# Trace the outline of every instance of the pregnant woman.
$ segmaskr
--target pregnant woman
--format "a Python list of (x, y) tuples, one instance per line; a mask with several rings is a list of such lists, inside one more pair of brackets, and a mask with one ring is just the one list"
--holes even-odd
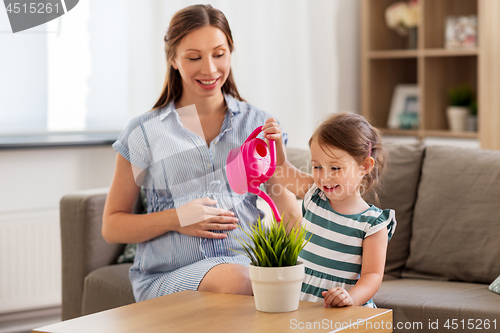
[[(256, 206), (256, 195), (248, 193), (241, 195), (234, 193), (228, 184), (225, 170), (226, 158), (231, 149), (240, 146), (255, 128), (264, 125), (263, 138), (276, 139), (281, 133), (265, 133), (275, 121), (271, 115), (247, 103), (240, 97), (231, 72), (231, 55), (233, 44), (230, 28), (223, 13), (209, 5), (194, 5), (181, 10), (173, 16), (164, 40), (167, 64), (167, 72), (164, 87), (160, 97), (152, 110), (132, 119), (113, 146), (117, 153), (115, 172), (105, 206), (102, 233), (108, 243), (138, 243), (135, 261), (130, 270), (130, 277), (136, 302), (184, 290), (195, 290), (252, 295), (248, 273), (249, 260), (231, 249), (243, 251), (233, 235), (243, 237), (243, 232), (263, 214)], [(295, 196), (283, 189), (271, 178), (266, 185), (268, 192), (281, 211), (286, 211), (285, 220), (291, 215), (300, 216), (299, 207), (295, 207)], [(140, 215), (131, 213), (142, 186), (148, 203), (148, 214)], [(288, 138), (284, 133), (283, 142)]]

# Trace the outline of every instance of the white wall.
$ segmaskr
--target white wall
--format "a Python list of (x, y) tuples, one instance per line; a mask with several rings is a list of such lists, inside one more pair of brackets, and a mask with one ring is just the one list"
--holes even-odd
[(359, 22), (360, 0), (317, 0), (313, 1), (299, 0), (283, 0), (281, 1), (256, 1), (239, 11), (221, 8), (226, 15), (233, 31), (236, 49), (233, 59), (233, 68), (238, 87), (242, 95), (251, 103), (269, 112), (278, 118), (289, 135), (289, 147), (307, 148), (307, 143), (314, 129), (325, 116), (331, 112), (348, 111), (360, 112), (359, 57)]
[(114, 166), (115, 152), (111, 147), (83, 147), (79, 148), (26, 149), (12, 150), (0, 150), (0, 182), (2, 189), (0, 193), (0, 214), (39, 209), (57, 209), (60, 200), (63, 195), (76, 190), (109, 186)]
[(0, 272), (0, 314), (42, 307), (61, 305), (61, 263), (59, 224), (59, 200), (66, 194), (83, 189), (108, 187), (111, 181), (116, 153), (111, 147), (84, 147), (78, 148), (25, 149), (13, 150), (0, 150), (0, 261), (2, 265)]

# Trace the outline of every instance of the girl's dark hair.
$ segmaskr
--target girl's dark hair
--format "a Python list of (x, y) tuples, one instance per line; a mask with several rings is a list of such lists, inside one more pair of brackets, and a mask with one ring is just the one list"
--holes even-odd
[[(176, 55), (177, 48), (181, 41), (186, 35), (195, 30), (207, 26), (212, 26), (221, 30), (226, 36), (230, 52), (234, 49), (231, 31), (227, 20), (225, 16), (220, 10), (216, 9), (209, 5), (192, 5), (178, 11), (171, 20), (166, 34), (164, 38), (167, 67), (167, 71), (164, 86), (161, 94), (153, 109), (158, 109), (168, 104), (169, 102), (177, 100), (182, 95), (182, 79), (179, 72), (172, 67), (171, 61)], [(223, 92), (230, 95), (239, 100), (245, 101), (240, 96), (236, 87), (231, 70), (229, 75), (222, 87)]]
[[(363, 116), (352, 113), (336, 113), (328, 117), (314, 132), (309, 141), (309, 147), (315, 139), (321, 146), (330, 146), (345, 151), (355, 159), (358, 164), (362, 164), (365, 159), (371, 155), (375, 162), (373, 168), (370, 173), (366, 174), (361, 183), (362, 189), (361, 193), (373, 190), (379, 183), (381, 177), (385, 169), (385, 163), (387, 158), (387, 154), (382, 145), (380, 132), (369, 123)], [(378, 197), (374, 190), (375, 201), (378, 203)]]

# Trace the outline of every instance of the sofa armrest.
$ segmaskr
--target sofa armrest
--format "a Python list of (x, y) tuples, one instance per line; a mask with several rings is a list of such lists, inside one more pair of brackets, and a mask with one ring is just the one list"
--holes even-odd
[(124, 248), (124, 244), (108, 244), (103, 238), (101, 232), (103, 210), (108, 188), (81, 191), (66, 195), (60, 200), (60, 225), (62, 253), (62, 319), (67, 320), (81, 315), (83, 289), (85, 277), (93, 270), (114, 263)]

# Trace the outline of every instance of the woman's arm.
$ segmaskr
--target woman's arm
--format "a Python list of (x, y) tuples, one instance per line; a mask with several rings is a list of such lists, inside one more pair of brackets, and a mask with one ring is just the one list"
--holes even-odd
[(383, 229), (367, 237), (363, 242), (362, 268), (360, 278), (352, 289), (348, 291), (353, 300), (353, 305), (363, 305), (373, 297), (380, 287), (383, 279), (388, 241), (387, 229), (383, 227)]
[(210, 232), (210, 230), (232, 230), (236, 228), (234, 224), (237, 220), (232, 212), (208, 206), (217, 203), (207, 198), (196, 199), (176, 209), (171, 209), (148, 214), (133, 214), (133, 208), (138, 196), (140, 188), (136, 183), (130, 162), (118, 153), (114, 175), (104, 208), (102, 232), (104, 239), (109, 243), (137, 243), (149, 240), (170, 231), (175, 231), (192, 236), (210, 238), (226, 238), (227, 234)]
[(161, 235), (169, 231), (174, 230), (179, 226), (175, 210), (169, 210), (145, 215), (133, 214), (133, 208), (138, 196), (140, 188), (135, 181), (130, 162), (119, 154), (117, 156), (114, 175), (106, 201), (104, 209), (103, 218), (102, 233), (105, 240), (109, 243), (136, 243), (145, 241)]

